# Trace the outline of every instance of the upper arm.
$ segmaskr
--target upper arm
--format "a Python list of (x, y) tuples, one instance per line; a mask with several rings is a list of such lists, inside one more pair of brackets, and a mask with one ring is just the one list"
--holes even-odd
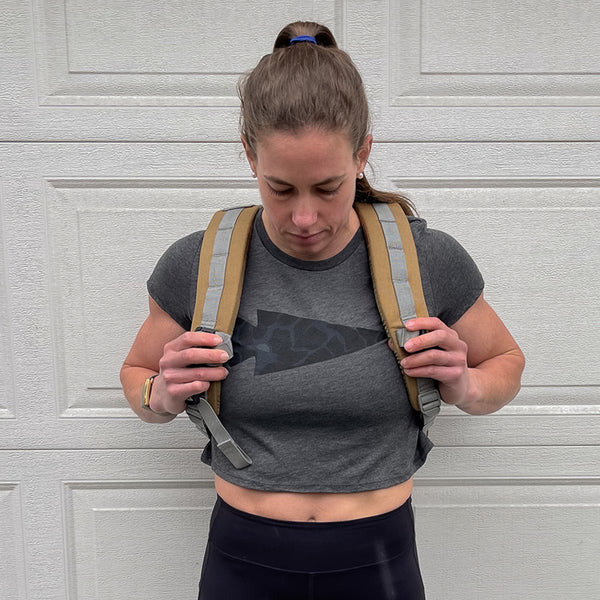
[(165, 345), (186, 331), (149, 296), (149, 314), (139, 330), (134, 342), (124, 363), (124, 367), (142, 367), (157, 372), (159, 371), (159, 361), (163, 355)]
[(467, 357), (468, 367), (475, 367), (488, 360), (497, 356), (510, 354), (522, 356), (521, 350), (516, 342), (502, 321), (481, 294), (475, 302), (451, 328), (457, 332), (459, 336), (468, 346)]

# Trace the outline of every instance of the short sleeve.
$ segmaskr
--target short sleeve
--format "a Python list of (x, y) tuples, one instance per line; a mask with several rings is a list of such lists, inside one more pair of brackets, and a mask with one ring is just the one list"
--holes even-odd
[(474, 261), (462, 245), (451, 236), (443, 232), (428, 228), (425, 219), (411, 219), (411, 227), (416, 245), (426, 301), (430, 315), (435, 316), (449, 326), (457, 322), (468, 309), (473, 305), (484, 289), (483, 277)]
[(154, 301), (179, 324), (186, 330), (190, 329), (192, 321), (195, 300), (197, 273), (200, 250), (204, 232), (196, 232), (177, 241), (168, 248), (158, 261), (147, 283), (148, 292)]

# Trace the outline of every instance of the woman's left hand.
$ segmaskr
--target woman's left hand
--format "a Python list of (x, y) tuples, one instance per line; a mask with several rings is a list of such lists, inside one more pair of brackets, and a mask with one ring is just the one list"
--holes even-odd
[(437, 318), (430, 317), (426, 318), (416, 318), (408, 321), (404, 324), (408, 331), (417, 331), (422, 330), (426, 332), (407, 341), (404, 349), (411, 354), (402, 360), (401, 364), (404, 371), (410, 377), (432, 378), (438, 381), (440, 394), (443, 401), (449, 404), (457, 404), (467, 397), (469, 389), (469, 372), (467, 359), (468, 347), (467, 343), (460, 339), (458, 333), (447, 326)]
[(406, 374), (412, 377), (432, 378), (438, 381), (441, 398), (446, 403), (456, 405), (465, 412), (480, 415), (492, 413), (506, 404), (517, 394), (525, 361), (522, 353), (517, 344), (496, 313), (481, 295), (456, 323), (449, 327), (437, 318), (417, 318), (406, 321), (406, 330), (426, 332), (406, 342), (405, 349), (409, 354), (401, 363)]

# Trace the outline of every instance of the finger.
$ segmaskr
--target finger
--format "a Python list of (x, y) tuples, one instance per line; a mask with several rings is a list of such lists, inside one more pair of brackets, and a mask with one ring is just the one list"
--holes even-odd
[(400, 364), (404, 370), (418, 368), (426, 366), (446, 366), (454, 364), (456, 360), (451, 354), (452, 353), (439, 349), (435, 348), (433, 349), (429, 349), (409, 356), (403, 359)]
[(404, 345), (405, 350), (409, 352), (419, 352), (428, 348), (439, 347), (444, 347), (444, 349), (449, 349), (446, 344), (444, 336), (448, 333), (455, 333), (445, 325), (442, 321), (437, 318), (431, 317), (421, 317), (409, 320), (405, 324), (407, 331), (418, 332), (422, 334), (409, 339)]
[(218, 366), (223, 364), (228, 361), (230, 357), (224, 350), (217, 349), (192, 347), (181, 351), (179, 355), (179, 358), (184, 365), (189, 367), (204, 366)]
[(171, 399), (169, 405), (169, 412), (174, 412), (176, 407), (177, 412), (182, 412), (185, 408), (185, 404), (186, 400), (193, 396), (206, 392), (210, 386), (210, 382), (204, 381), (195, 381), (179, 385), (170, 385), (166, 388), (170, 395)]
[(407, 352), (415, 353), (430, 349), (436, 348), (451, 352), (457, 351), (466, 353), (467, 348), (466, 343), (461, 340), (456, 332), (448, 327), (426, 332), (419, 336), (412, 338), (405, 343), (404, 347)]
[(451, 350), (454, 346), (446, 330), (437, 330), (431, 331), (410, 339), (405, 343), (404, 347), (407, 352), (413, 353), (425, 351), (425, 350), (435, 348), (442, 348), (445, 350)]
[(457, 366), (445, 366), (431, 365), (432, 364), (416, 368), (404, 369), (406, 375), (415, 378), (427, 378), (434, 379), (441, 383), (450, 383), (459, 380), (463, 374), (463, 369)]
[(221, 337), (215, 334), (205, 332), (191, 331), (187, 331), (165, 346), (165, 349), (169, 348), (170, 350), (177, 351), (194, 347), (214, 347), (223, 342)]
[(444, 328), (447, 326), (439, 319), (435, 317), (418, 317), (409, 320), (404, 323), (405, 328), (410, 331), (429, 330), (429, 331)]
[(193, 347), (175, 351), (172, 349), (167, 349), (159, 361), (159, 369), (161, 373), (165, 372), (172, 369), (184, 369), (191, 366), (194, 367), (213, 365), (219, 366), (225, 363), (229, 358), (225, 351), (208, 348), (201, 348)]
[(171, 380), (175, 383), (186, 383), (196, 381), (207, 381), (205, 382), (219, 381), (225, 379), (229, 373), (227, 369), (223, 367), (196, 366), (194, 367), (189, 367), (183, 370), (174, 370)]

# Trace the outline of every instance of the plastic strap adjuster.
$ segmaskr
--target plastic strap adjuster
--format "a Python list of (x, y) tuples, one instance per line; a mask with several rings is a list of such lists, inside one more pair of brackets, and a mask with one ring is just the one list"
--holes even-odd
[(422, 379), (417, 379), (418, 391), (418, 401), (419, 407), (422, 417), (424, 428), (431, 423), (440, 411), (441, 399), (436, 383), (430, 379)]

